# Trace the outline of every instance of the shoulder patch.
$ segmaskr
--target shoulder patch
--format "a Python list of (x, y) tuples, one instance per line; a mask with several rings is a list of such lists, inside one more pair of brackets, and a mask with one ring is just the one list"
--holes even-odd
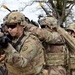
[(24, 49), (21, 51), (24, 51), (28, 49), (28, 46), (24, 46)]

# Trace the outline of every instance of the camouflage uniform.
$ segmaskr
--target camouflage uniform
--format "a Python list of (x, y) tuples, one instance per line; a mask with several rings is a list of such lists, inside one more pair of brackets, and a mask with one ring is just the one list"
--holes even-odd
[[(70, 55), (69, 53), (70, 57), (69, 59), (70, 61), (69, 67), (71, 74), (71, 75), (75, 75), (75, 53), (70, 50), (73, 49), (69, 47), (70, 51), (69, 49), (70, 53), (69, 51)], [(72, 35), (73, 32), (74, 34), (75, 32), (75, 23), (73, 23), (69, 25), (66, 29), (68, 32), (72, 32), (71, 34)], [(73, 36), (71, 36), (72, 39), (74, 42), (75, 38)]]
[[(75, 53), (75, 38), (62, 28), (60, 27), (58, 27), (57, 30), (61, 35), (65, 38), (66, 44), (69, 50), (69, 57), (68, 61), (69, 61), (68, 65), (68, 69), (70, 73), (68, 74), (71, 75), (75, 75), (75, 69), (74, 71), (75, 65), (75, 60), (74, 62), (75, 58), (75, 55), (74, 57)], [(72, 29), (71, 31), (73, 31)]]
[(68, 56), (68, 50), (65, 43), (65, 39), (58, 33), (56, 28), (57, 26), (57, 22), (55, 18), (51, 17), (46, 17), (46, 18), (40, 21), (41, 26), (42, 25), (45, 25), (45, 28), (41, 29), (38, 28), (34, 26), (30, 26), (29, 24), (28, 28), (30, 28), (29, 31), (30, 31), (35, 34), (36, 34), (37, 37), (41, 40), (43, 45), (45, 48), (45, 56), (46, 64), (45, 69), (46, 67), (49, 71), (48, 70), (49, 74), (50, 75), (69, 75), (66, 73), (67, 69), (67, 65), (66, 67)]
[[(38, 38), (30, 33), (31, 32), (24, 32), (22, 36), (21, 36), (17, 39), (13, 39), (12, 42), (12, 44), (15, 44), (16, 46), (13, 45), (13, 46), (9, 43), (7, 48), (5, 49), (4, 49), (6, 54), (6, 58), (5, 60), (8, 70), (9, 75), (42, 75), (43, 73), (44, 56), (43, 49), (44, 51), (44, 49)], [(25, 17), (22, 13), (16, 12), (11, 12), (11, 13), (7, 15), (4, 19), (4, 25), (10, 24), (12, 23), (16, 23), (20, 22), (21, 25), (24, 26), (26, 25), (25, 18)], [(17, 41), (22, 37), (21, 41), (16, 45)]]

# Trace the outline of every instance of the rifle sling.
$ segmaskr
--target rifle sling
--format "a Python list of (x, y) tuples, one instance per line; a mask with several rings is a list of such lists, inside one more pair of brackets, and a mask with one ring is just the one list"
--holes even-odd
[(13, 46), (16, 50), (16, 47), (20, 44), (22, 39), (25, 35), (24, 33), (18, 40), (16, 43), (12, 43)]

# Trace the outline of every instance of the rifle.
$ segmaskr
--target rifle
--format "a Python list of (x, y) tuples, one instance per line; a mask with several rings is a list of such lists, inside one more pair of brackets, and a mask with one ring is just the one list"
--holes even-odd
[(11, 44), (12, 36), (7, 32), (5, 32), (4, 26), (5, 25), (1, 24), (0, 33), (0, 55), (5, 53), (6, 52), (2, 49), (5, 48), (8, 46), (8, 42), (10, 42)]
[(6, 5), (2, 5), (3, 8), (8, 10), (10, 12), (19, 11), (17, 10), (13, 10), (11, 11)]
[(0, 32), (1, 32), (5, 35), (3, 36), (7, 36), (7, 37), (11, 39), (9, 40), (12, 40), (12, 36), (6, 31), (5, 32), (5, 27), (2, 23), (1, 25)]
[(5, 5), (2, 5), (2, 7), (6, 9), (10, 12), (12, 11)]
[(31, 24), (33, 24), (33, 25), (38, 27), (41, 28), (40, 24), (32, 20), (31, 19)]
[(35, 26), (39, 27), (38, 23), (34, 22), (36, 21), (31, 20), (31, 24), (35, 25)]
[(51, 16), (49, 12), (50, 11), (46, 11), (48, 10), (42, 5), (44, 4), (40, 3), (39, 4), (45, 12), (47, 16)]
[[(1, 32), (5, 34), (4, 35), (8, 37), (8, 39), (9, 37), (11, 41), (12, 40), (12, 36), (7, 32), (5, 31), (5, 27), (2, 23), (1, 25)], [(11, 11), (6, 5), (2, 5), (2, 7), (6, 9), (10, 12), (13, 12), (18, 10), (15, 10)]]

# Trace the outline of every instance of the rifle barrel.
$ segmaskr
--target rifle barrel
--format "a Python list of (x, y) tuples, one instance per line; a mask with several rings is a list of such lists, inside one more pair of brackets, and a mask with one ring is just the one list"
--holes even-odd
[(47, 10), (43, 5), (44, 4), (40, 3), (39, 4), (45, 12), (47, 14), (45, 15), (51, 16), (49, 12)]
[(2, 5), (2, 7), (6, 9), (11, 12), (11, 11), (6, 5)]

